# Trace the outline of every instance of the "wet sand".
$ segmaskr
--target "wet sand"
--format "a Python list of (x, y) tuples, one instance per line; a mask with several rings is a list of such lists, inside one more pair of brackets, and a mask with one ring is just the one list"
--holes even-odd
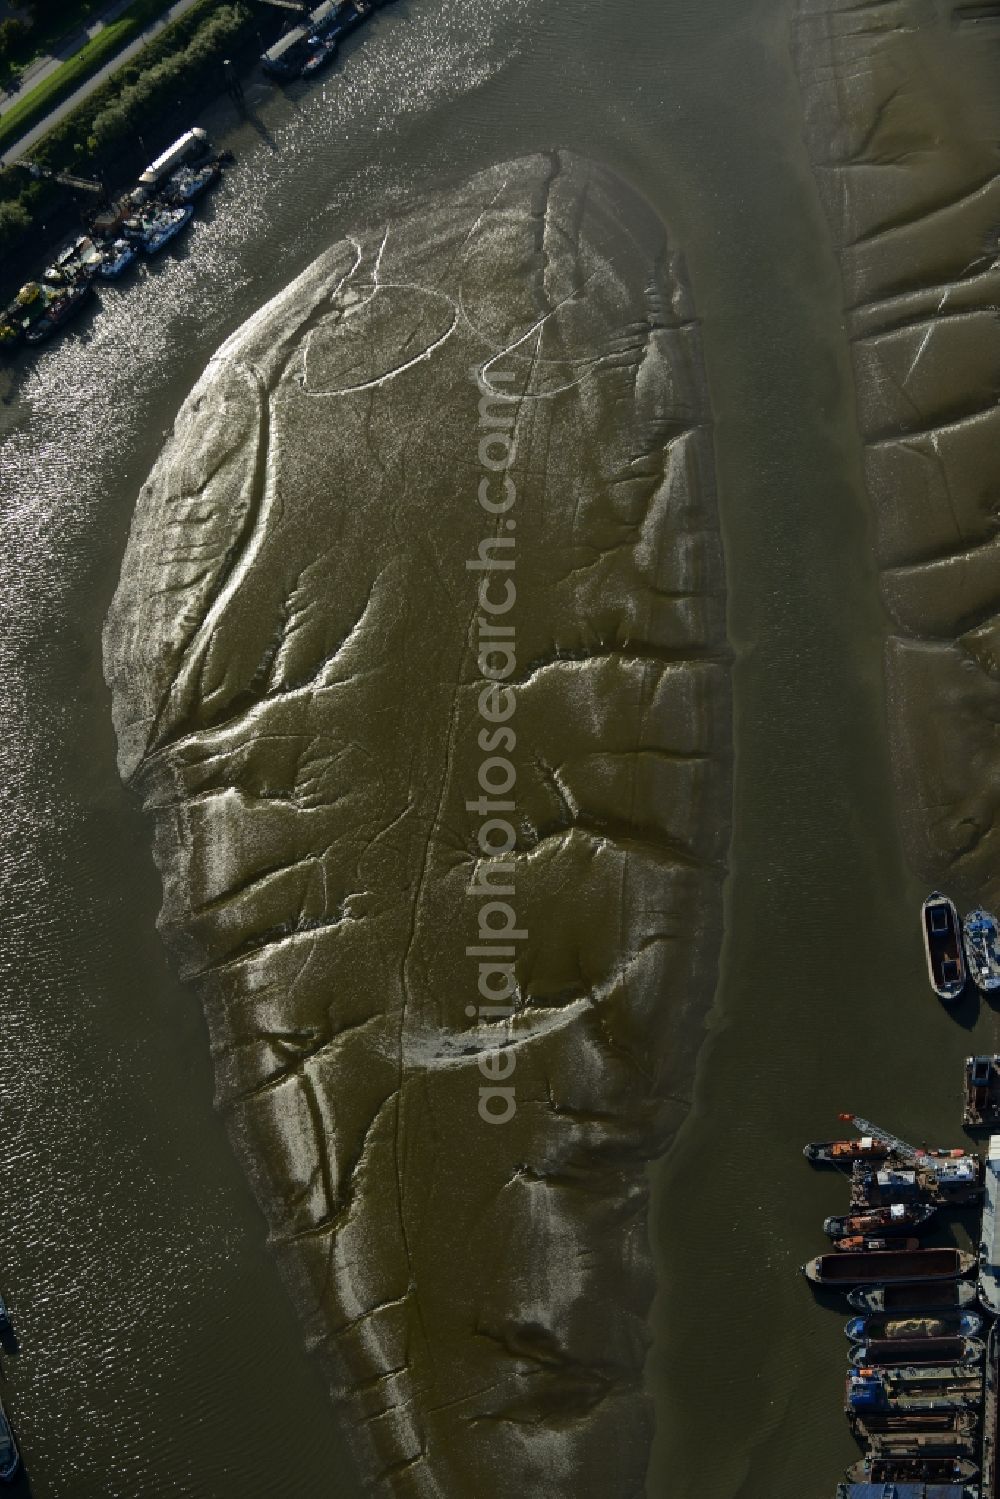
[(698, 1024), (714, 990), (729, 799), (728, 650), (704, 380), (692, 307), (661, 223), (614, 174), (568, 154), (499, 164), (467, 185), (341, 241), (222, 348), (194, 389), (141, 497), (105, 642), (122, 769), (152, 812), (165, 895), (161, 930), (206, 1003), (222, 1106), (314, 1344), (329, 1367), (361, 1462), (386, 1493), (634, 1495), (643, 1482), (651, 1427), (641, 1379), (652, 1281), (643, 1168), (675, 1130), (692, 1071)]

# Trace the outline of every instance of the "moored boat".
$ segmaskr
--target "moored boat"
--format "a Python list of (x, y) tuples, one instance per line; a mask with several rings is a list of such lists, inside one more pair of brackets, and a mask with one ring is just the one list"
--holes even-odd
[(303, 78), (314, 76), (325, 68), (336, 56), (339, 45), (339, 35), (333, 35), (322, 38), (318, 37), (312, 37), (307, 40), (308, 54), (301, 70)]
[(217, 181), (221, 175), (221, 166), (216, 158), (196, 168), (185, 164), (168, 177), (160, 190), (163, 197), (169, 204), (182, 206), (191, 203)]
[(855, 1436), (869, 1445), (871, 1452), (881, 1454), (898, 1454), (931, 1450), (955, 1452), (965, 1456), (974, 1456), (976, 1449), (976, 1411), (940, 1412), (909, 1414), (892, 1411), (869, 1410), (849, 1413), (849, 1423)]
[(966, 959), (969, 972), (976, 986), (983, 992), (988, 993), (1000, 988), (1000, 925), (993, 914), (980, 906), (965, 916), (962, 926)]
[(922, 904), (922, 928), (928, 973), (932, 988), (945, 1002), (954, 1003), (960, 996), (967, 981), (958, 913), (953, 902), (939, 891), (934, 891)]
[(845, 1335), (853, 1342), (888, 1339), (912, 1340), (921, 1338), (932, 1339), (943, 1337), (977, 1337), (983, 1329), (982, 1317), (970, 1312), (943, 1312), (935, 1316), (891, 1318), (875, 1315), (854, 1317), (845, 1325)]
[(928, 1414), (971, 1411), (977, 1408), (981, 1399), (981, 1379), (974, 1378), (969, 1368), (911, 1366), (904, 1369), (881, 1369), (865, 1368), (851, 1371), (847, 1377), (845, 1392), (845, 1408), (847, 1412), (872, 1410), (891, 1411), (898, 1413)]
[(111, 280), (118, 279), (136, 260), (136, 247), (126, 239), (119, 237), (105, 247), (103, 260), (98, 273), (103, 279)]
[(915, 1203), (897, 1203), (847, 1216), (831, 1216), (824, 1221), (823, 1230), (830, 1238), (844, 1238), (859, 1235), (904, 1233), (907, 1228), (922, 1226), (933, 1217), (936, 1210), (934, 1204)]
[(15, 1477), (20, 1465), (20, 1456), (11, 1424), (2, 1403), (0, 1403), (0, 1482), (11, 1483)]
[(908, 1339), (881, 1339), (858, 1343), (851, 1350), (850, 1361), (856, 1368), (928, 1364), (974, 1364), (981, 1361), (985, 1353), (985, 1347), (981, 1339), (945, 1336)]
[(866, 1252), (877, 1253), (889, 1251), (903, 1252), (917, 1250), (920, 1246), (920, 1241), (916, 1237), (901, 1239), (857, 1235), (836, 1240), (833, 1244), (833, 1252), (842, 1253), (861, 1253)]
[(151, 256), (161, 252), (192, 220), (194, 209), (189, 205), (184, 207), (170, 208), (163, 210), (144, 226), (144, 232), (139, 242), (144, 253)]
[(53, 289), (42, 316), (27, 328), (24, 335), (26, 343), (33, 345), (40, 344), (66, 323), (82, 306), (92, 292), (92, 286), (89, 280), (60, 291)]
[(845, 1139), (808, 1143), (804, 1148), (803, 1153), (808, 1160), (815, 1164), (830, 1164), (835, 1165), (850, 1164), (856, 1161), (871, 1161), (884, 1160), (889, 1154), (888, 1146), (883, 1142), (871, 1136), (862, 1136), (856, 1139)]
[(849, 1293), (847, 1299), (850, 1305), (862, 1312), (895, 1315), (916, 1312), (941, 1313), (974, 1308), (977, 1300), (976, 1287), (968, 1282), (922, 1281), (914, 1283), (877, 1284), (867, 1287), (859, 1287)]
[(926, 1483), (917, 1480), (916, 1484), (908, 1481), (903, 1488), (894, 1483), (873, 1485), (866, 1482), (858, 1484), (849, 1482), (838, 1484), (835, 1499), (980, 1499), (979, 1486), (962, 1482)]
[(970, 1481), (978, 1475), (979, 1468), (971, 1459), (946, 1454), (901, 1456), (888, 1457), (869, 1454), (848, 1468), (845, 1477), (855, 1483), (883, 1485), (902, 1482), (960, 1483)]
[(889, 1250), (873, 1253), (839, 1254), (834, 1252), (818, 1256), (801, 1269), (813, 1285), (851, 1287), (873, 1284), (957, 1279), (969, 1273), (976, 1261), (972, 1255), (953, 1248), (931, 1248), (912, 1251)]
[(77, 286), (81, 281), (92, 279), (97, 273), (102, 261), (102, 253), (89, 236), (79, 236), (72, 244), (65, 248), (43, 272), (43, 280), (60, 288)]

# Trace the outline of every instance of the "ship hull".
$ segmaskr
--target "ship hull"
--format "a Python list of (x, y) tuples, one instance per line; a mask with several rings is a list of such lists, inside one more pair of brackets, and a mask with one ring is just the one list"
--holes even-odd
[(963, 921), (963, 938), (968, 972), (981, 992), (990, 993), (1000, 989), (1000, 925), (993, 914), (980, 907), (968, 914)]
[(932, 989), (945, 1003), (953, 1004), (959, 999), (965, 987), (966, 972), (959, 917), (953, 902), (939, 891), (934, 891), (922, 904), (922, 929), (927, 970)]

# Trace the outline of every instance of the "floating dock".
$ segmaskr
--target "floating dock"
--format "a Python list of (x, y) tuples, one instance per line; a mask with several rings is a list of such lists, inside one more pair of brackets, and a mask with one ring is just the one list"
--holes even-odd
[(984, 1402), (981, 1474), (981, 1499), (997, 1499), (997, 1425), (998, 1403), (998, 1362), (1000, 1358), (1000, 1340), (995, 1323), (988, 1337)]
[(978, 1129), (987, 1128), (1000, 1124), (1000, 1055), (979, 1055), (966, 1058), (964, 1086), (963, 1121), (967, 1129)]
[(992, 1135), (989, 1141), (985, 1174), (985, 1192), (979, 1250), (979, 1297), (984, 1307), (994, 1316), (1000, 1315), (1000, 1135)]

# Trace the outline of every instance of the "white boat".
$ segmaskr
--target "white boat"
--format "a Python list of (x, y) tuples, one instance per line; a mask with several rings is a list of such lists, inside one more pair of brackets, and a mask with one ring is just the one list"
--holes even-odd
[(963, 922), (963, 936), (968, 969), (977, 987), (985, 993), (1000, 988), (1000, 926), (993, 914), (980, 907), (967, 914)]
[(104, 258), (99, 271), (100, 277), (110, 280), (117, 279), (136, 260), (136, 251), (133, 245), (123, 238), (118, 238), (104, 250)]

